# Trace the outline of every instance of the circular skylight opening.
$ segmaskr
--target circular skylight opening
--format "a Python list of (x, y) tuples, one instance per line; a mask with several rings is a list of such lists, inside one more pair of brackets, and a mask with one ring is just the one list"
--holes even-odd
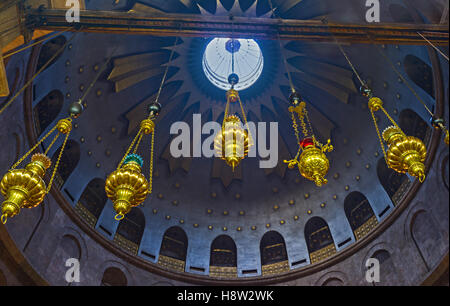
[[(205, 74), (209, 81), (217, 87), (224, 90), (228, 90), (231, 86), (228, 81), (228, 76), (233, 73), (233, 64), (234, 66), (234, 73), (239, 76), (239, 81), (234, 87), (237, 91), (246, 89), (255, 83), (262, 73), (264, 59), (260, 47), (254, 39), (249, 39), (213, 38), (209, 43), (206, 48), (203, 56), (202, 65)], [(234, 64), (233, 61), (233, 53), (234, 55)]]

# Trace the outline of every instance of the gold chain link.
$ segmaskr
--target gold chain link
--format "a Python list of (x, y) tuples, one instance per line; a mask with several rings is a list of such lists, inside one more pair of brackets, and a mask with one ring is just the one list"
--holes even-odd
[(224, 131), (225, 125), (225, 119), (227, 118), (229, 109), (230, 99), (227, 95), (227, 101), (225, 109), (223, 121), (222, 126), (222, 131)]
[(399, 129), (403, 135), (403, 136), (407, 137), (406, 136), (402, 130), (392, 118), (387, 112), (382, 105), (381, 107), (380, 105), (380, 108), (387, 117), (395, 127)]
[(292, 125), (294, 129), (296, 138), (299, 145), (300, 141), (299, 133), (298, 129), (298, 125), (296, 121), (296, 119), (294, 113), (295, 112), (291, 112), (291, 115), (293, 123)]
[(55, 136), (54, 138), (48, 147), (45, 151), (44, 154), (47, 155), (49, 151), (59, 137), (60, 136), (60, 132), (58, 132)]
[(254, 145), (252, 144), (254, 144), (251, 132), (247, 121), (244, 109), (239, 95), (238, 94), (238, 98), (241, 110), (243, 116), (244, 122), (246, 126), (248, 131), (249, 143), (249, 147)]
[(67, 133), (60, 151), (55, 165), (53, 171), (47, 190), (47, 195), (51, 189), (53, 181), (57, 171), (60, 161), (68, 139), (70, 134), (70, 131)]
[(296, 155), (294, 159), (297, 160), (301, 152), (300, 140), (298, 128), (298, 124), (297, 124), (295, 116), (294, 111), (292, 111), (291, 114), (293, 124), (292, 125), (294, 129), (295, 134), (299, 148)]
[(373, 110), (370, 110), (372, 117), (376, 130), (380, 143), (381, 149), (382, 149), (385, 160), (387, 161), (386, 153), (384, 145), (378, 126), (376, 122), (376, 119)]
[(154, 151), (155, 128), (154, 128), (152, 133), (151, 146), (150, 162), (149, 184), (149, 194), (153, 193), (152, 192), (153, 176), (153, 169)]
[(141, 127), (138, 132), (137, 134), (128, 148), (125, 154), (119, 164), (117, 168), (118, 170), (122, 166), (125, 160), (125, 159), (128, 155), (134, 146), (134, 145), (142, 132), (142, 127)]
[(45, 136), (34, 145), (31, 149), (14, 164), (11, 168), (11, 170), (15, 169), (18, 165), (20, 165), (22, 161), (26, 159), (38, 146), (56, 130), (57, 126), (56, 124)]
[(139, 147), (144, 134), (145, 133), (140, 133), (140, 134), (135, 147), (133, 151), (133, 154), (136, 154), (137, 152), (138, 147)]
[(299, 120), (300, 120), (300, 124), (302, 127), (302, 132), (304, 135), (304, 137), (308, 137), (308, 133), (309, 134), (307, 129), (306, 124), (304, 120), (304, 115), (302, 115), (298, 114)]
[(308, 112), (305, 106), (304, 110), (305, 116), (307, 120), (311, 133), (312, 139), (313, 137), (313, 142), (318, 146), (322, 148), (323, 146), (323, 144), (319, 142), (316, 138), (311, 122), (309, 118)]

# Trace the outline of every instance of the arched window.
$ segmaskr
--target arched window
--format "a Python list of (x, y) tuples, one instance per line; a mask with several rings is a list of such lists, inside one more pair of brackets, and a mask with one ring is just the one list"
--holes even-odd
[(323, 286), (343, 286), (344, 284), (344, 283), (341, 279), (334, 277), (326, 280), (322, 285)]
[(185, 265), (186, 257), (187, 253), (188, 241), (187, 237), (184, 231), (179, 227), (175, 226), (170, 228), (165, 232), (161, 245), (160, 254), (158, 259), (158, 263), (166, 268), (177, 271), (184, 272), (185, 270)]
[[(39, 55), (37, 64), (36, 71), (39, 71), (55, 54), (66, 42), (66, 38), (62, 35), (59, 36), (54, 38), (44, 44), (41, 49)], [(52, 65), (60, 58), (63, 53), (62, 51), (46, 68), (47, 69)]]
[(237, 277), (237, 255), (236, 246), (232, 238), (226, 235), (221, 235), (214, 239), (211, 245), (210, 258), (210, 276), (219, 277), (227, 277), (225, 278)]
[(326, 221), (319, 217), (313, 217), (306, 222), (305, 229), (305, 237), (310, 257), (310, 263), (312, 264), (320, 261), (327, 258), (336, 253), (336, 250), (332, 236)]
[(426, 139), (429, 134), (430, 130), (429, 126), (417, 113), (410, 109), (406, 109), (401, 111), (399, 118), (399, 125), (406, 135), (411, 136), (417, 137), (423, 141), (426, 141)]
[(426, 63), (419, 58), (415, 56), (410, 54), (405, 57), (404, 62), (404, 69), (408, 76), (416, 85), (420, 87), (432, 97), (434, 98), (434, 88), (433, 75), (432, 68)]
[[(68, 140), (62, 155), (57, 172), (54, 179), (54, 183), (55, 187), (61, 189), (64, 184), (76, 167), (79, 161), (80, 157), (80, 146), (76, 141), (72, 140)], [(52, 158), (52, 164), (56, 163), (58, 157), (61, 149), (61, 146), (54, 154)]]
[(351, 193), (344, 199), (344, 210), (347, 218), (354, 233), (356, 240), (360, 239), (373, 229), (378, 223), (377, 219), (368, 200), (362, 193), (356, 191)]
[(58, 90), (53, 90), (44, 97), (33, 109), (34, 119), (36, 131), (36, 135), (41, 135), (44, 130), (56, 119), (62, 108), (64, 99), (63, 94)]
[(261, 240), (260, 244), (260, 248), (262, 271), (262, 275), (277, 274), (289, 271), (290, 267), (289, 265), (285, 242), (282, 236), (278, 232), (274, 231), (270, 231), (265, 233)]
[(114, 267), (110, 267), (105, 270), (101, 281), (101, 285), (104, 286), (127, 286), (127, 279), (125, 275), (119, 268)]
[(432, 214), (424, 210), (417, 211), (411, 220), (410, 227), (410, 231), (412, 239), (428, 271), (429, 271), (440, 262), (442, 254), (445, 254), (445, 247), (436, 242), (443, 240), (439, 226)]
[(105, 191), (105, 182), (103, 179), (95, 178), (89, 182), (82, 194), (75, 208), (75, 209), (84, 220), (88, 222), (91, 226), (95, 227), (97, 221), (107, 201), (107, 197)]
[(391, 199), (394, 205), (397, 205), (401, 199), (404, 193), (407, 189), (410, 183), (408, 177), (404, 174), (399, 173), (388, 167), (384, 158), (379, 158), (377, 166), (377, 172), (378, 178), (381, 184)]
[[(48, 275), (64, 275), (67, 271), (65, 264), (69, 258), (73, 258), (79, 260), (83, 265), (83, 261), (82, 259), (85, 254), (82, 254), (82, 245), (79, 239), (71, 233), (62, 236), (54, 250), (46, 250), (47, 252), (51, 251), (47, 271)], [(54, 285), (68, 285), (68, 284), (63, 276), (62, 278), (56, 279)]]
[(140, 243), (144, 232), (145, 226), (145, 217), (141, 210), (137, 207), (133, 207), (129, 213), (125, 215), (124, 219), (120, 221), (119, 225), (114, 238), (114, 242), (127, 251), (135, 255), (137, 255)]

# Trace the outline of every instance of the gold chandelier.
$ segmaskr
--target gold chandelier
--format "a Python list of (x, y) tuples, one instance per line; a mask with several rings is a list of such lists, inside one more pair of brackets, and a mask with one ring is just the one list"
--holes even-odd
[[(383, 102), (379, 97), (374, 97), (372, 91), (363, 80), (341, 45), (335, 38), (336, 44), (361, 84), (360, 90), (362, 95), (368, 99), (368, 107), (371, 113), (372, 119), (374, 123), (384, 157), (388, 167), (399, 173), (408, 173), (412, 176), (417, 177), (422, 184), (426, 177), (425, 173), (426, 171), (424, 163), (427, 152), (425, 144), (419, 138), (405, 135), (401, 129), (388, 113), (383, 106)], [(374, 113), (380, 110), (383, 112), (392, 124), (392, 126), (387, 127), (381, 135), (376, 118)], [(394, 70), (398, 72), (387, 57), (382, 53), (386, 60), (390, 63)], [(387, 143), (388, 149), (386, 150), (383, 140)], [(400, 73), (397, 74), (404, 80)], [(442, 128), (443, 124), (437, 127)]]
[[(80, 116), (83, 111), (83, 104), (88, 94), (107, 66), (117, 48), (116, 48), (104, 63), (83, 95), (79, 100), (70, 104), (68, 111), (69, 117), (62, 119), (23, 156), (19, 159), (3, 177), (0, 183), (0, 192), (5, 199), (1, 206), (1, 221), (4, 225), (8, 219), (18, 214), (22, 208), (32, 208), (38, 206), (51, 189), (59, 164), (70, 134), (72, 130), (72, 121)], [(46, 187), (45, 178), (46, 170), (50, 168), (52, 163), (51, 160), (47, 155), (50, 150), (61, 134), (66, 135), (58, 155), (57, 159), (47, 186)], [(45, 64), (16, 94), (13, 98), (0, 109), (0, 115), (14, 100), (54, 59), (58, 54), (62, 52), (67, 45), (75, 36), (75, 33)], [(57, 132), (50, 144), (47, 148), (44, 153), (39, 153), (32, 155), (31, 160), (23, 169), (16, 169), (37, 147), (55, 131)]]
[[(284, 163), (288, 164), (289, 169), (293, 169), (297, 165), (300, 174), (307, 179), (312, 181), (319, 187), (325, 185), (329, 181), (324, 177), (328, 172), (330, 165), (325, 153), (333, 151), (330, 139), (328, 139), (326, 144), (324, 145), (319, 142), (313, 132), (312, 126), (308, 116), (306, 105), (301, 96), (294, 90), (289, 99), (292, 105), (288, 109), (291, 115), (294, 130), (299, 147), (298, 151), (294, 159), (288, 161), (284, 159)], [(303, 138), (301, 141), (298, 129), (298, 125), (296, 119), (296, 115), (298, 117), (302, 130)]]
[[(214, 147), (216, 152), (216, 156), (218, 156), (222, 159), (231, 167), (233, 172), (240, 162), (242, 160), (248, 155), (249, 149), (253, 144), (251, 135), (242, 102), (237, 91), (233, 88), (240, 78), (235, 74), (231, 74), (228, 79), (231, 85), (231, 89), (226, 92), (227, 102), (221, 131), (217, 134), (214, 140)], [(246, 129), (243, 128), (243, 125), (240, 119), (237, 115), (229, 115), (230, 103), (239, 102), (240, 108)]]
[[(133, 140), (119, 164), (116, 170), (107, 177), (105, 185), (105, 189), (107, 197), (112, 200), (116, 214), (115, 219), (118, 221), (122, 220), (126, 214), (130, 212), (131, 208), (139, 205), (144, 202), (148, 194), (152, 193), (153, 160), (154, 152), (154, 148), (155, 126), (154, 121), (160, 111), (161, 107), (159, 103), (155, 102), (149, 106), (149, 116), (141, 122), (139, 131)], [(144, 163), (143, 158), (136, 153), (140, 145), (142, 139), (144, 135), (152, 134), (150, 150), (150, 162), (149, 166), (150, 170), (148, 181), (142, 173), (142, 168)]]
[[(424, 163), (427, 153), (426, 146), (419, 138), (405, 135), (401, 129), (384, 108), (382, 100), (377, 97), (373, 97), (372, 90), (366, 85), (361, 88), (361, 90), (363, 95), (369, 99), (368, 106), (370, 110), (372, 117), (379, 139), (382, 150), (388, 167), (399, 173), (406, 173), (418, 178), (421, 183), (426, 179), (425, 171), (426, 171)], [(392, 126), (387, 127), (381, 135), (374, 113), (380, 110), (383, 112), (392, 124)], [(388, 149), (386, 150), (383, 141), (387, 143)]]
[[(155, 121), (161, 110), (161, 106), (158, 102), (163, 88), (179, 37), (176, 37), (160, 86), (154, 101), (149, 105), (148, 112), (148, 118), (141, 121), (139, 130), (122, 159), (119, 163), (117, 169), (108, 176), (105, 183), (105, 191), (107, 196), (113, 203), (113, 207), (117, 214), (114, 218), (118, 221), (122, 220), (131, 209), (143, 203), (148, 195), (152, 193), (153, 179), (154, 143), (155, 139)], [(148, 181), (142, 173), (144, 163), (143, 159), (137, 152), (142, 140), (143, 136), (151, 134), (149, 173)]]
[[(32, 208), (41, 204), (45, 196), (50, 190), (69, 136), (72, 129), (72, 118), (76, 118), (81, 114), (83, 107), (79, 102), (74, 102), (69, 109), (70, 117), (59, 120), (55, 126), (43, 137), (23, 156), (17, 161), (3, 177), (0, 183), (0, 191), (5, 199), (1, 206), (2, 210), (1, 221), (4, 225), (8, 219), (18, 214), (22, 208)], [(46, 170), (50, 168), (52, 163), (50, 158), (46, 155), (62, 133), (65, 137), (50, 178), (47, 187), (45, 181)], [(21, 169), (16, 169), (37, 147), (55, 131), (57, 132), (49, 146), (44, 153), (37, 153), (31, 156), (31, 162)]]

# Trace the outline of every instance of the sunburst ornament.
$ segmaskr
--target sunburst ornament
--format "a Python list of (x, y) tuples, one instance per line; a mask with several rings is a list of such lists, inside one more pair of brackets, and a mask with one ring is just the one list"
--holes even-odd
[[(135, 97), (140, 95), (135, 92), (138, 85), (147, 84), (151, 86), (153, 81), (162, 75), (167, 64), (168, 52), (176, 48), (175, 55), (170, 65), (171, 69), (161, 95), (166, 103), (158, 119), (160, 122), (167, 116), (176, 116), (178, 120), (188, 121), (193, 110), (197, 113), (208, 114), (209, 120), (218, 121), (224, 115), (224, 106), (223, 91), (209, 81), (203, 67), (204, 51), (209, 43), (214, 41), (214, 36), (209, 39), (190, 37), (180, 38), (177, 47), (167, 40), (154, 37), (156, 47), (146, 51), (131, 49), (113, 62), (113, 68), (108, 79), (115, 84), (116, 92), (125, 91), (128, 96)], [(285, 54), (289, 71), (292, 75), (293, 81), (306, 97), (310, 96), (320, 91), (334, 101), (347, 104), (351, 94), (357, 91), (353, 83), (351, 70), (329, 63), (329, 54), (323, 54), (321, 45), (313, 43), (302, 43), (284, 40), (279, 45), (275, 40), (256, 41), (261, 51), (262, 64), (253, 66), (256, 72), (262, 66), (261, 73), (253, 85), (239, 92), (245, 107), (245, 115), (254, 121), (285, 120), (290, 118), (286, 93), (286, 88), (290, 87), (285, 69), (281, 69), (285, 63), (279, 53)], [(259, 12), (264, 7), (259, 0), (254, 0), (247, 9), (240, 6), (240, 1), (234, 1), (230, 9), (225, 8), (219, 0), (199, 3), (188, 11), (211, 17), (218, 16), (228, 16), (258, 18), (272, 18), (274, 10), (283, 16), (292, 16), (304, 9), (307, 4), (301, 0), (283, 2), (273, 10), (268, 8)], [(318, 103), (308, 104), (309, 119), (313, 122), (321, 122), (315, 128), (316, 134), (323, 138), (329, 138), (336, 125), (319, 108)], [(155, 91), (150, 96), (135, 102), (135, 106), (129, 109), (124, 115), (128, 122), (128, 133), (130, 137), (138, 129), (147, 105), (156, 97)], [(239, 166), (233, 173), (227, 164), (218, 160), (213, 163), (211, 177), (220, 179), (226, 187), (234, 180), (242, 179)], [(181, 169), (189, 173), (192, 159), (186, 158), (173, 158), (167, 144), (160, 157), (168, 162), (171, 173)], [(151, 7), (142, 3), (136, 3), (132, 9), (133, 13), (145, 15), (154, 14), (158, 7)], [(279, 162), (275, 168), (263, 169), (266, 175), (276, 174), (283, 178), (288, 166)], [(292, 158), (285, 139), (279, 135), (280, 160)], [(327, 14), (326, 8), (307, 17), (311, 19), (320, 18)], [(177, 11), (162, 9), (157, 14), (177, 13)], [(246, 48), (247, 38), (240, 42), (242, 48)], [(239, 85), (243, 84), (245, 77), (239, 74), (241, 80)], [(235, 40), (243, 39), (235, 33)], [(226, 79), (221, 82), (226, 84)]]

